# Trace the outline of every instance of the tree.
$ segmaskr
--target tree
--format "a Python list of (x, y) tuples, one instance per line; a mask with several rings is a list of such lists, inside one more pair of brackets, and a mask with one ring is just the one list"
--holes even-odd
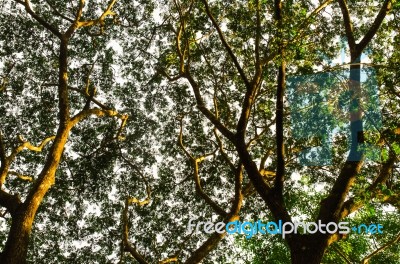
[[(16, 1), (5, 4), (0, 28), (8, 43), (1, 44), (2, 156), (1, 162), (2, 184), (1, 204), (5, 209), (3, 225), (9, 237), (3, 237), (2, 262), (91, 263), (174, 263), (274, 263), (367, 262), (395, 262), (398, 257), (398, 173), (397, 169), (398, 143), (397, 101), (398, 99), (398, 50), (385, 51), (400, 44), (396, 30), (398, 2), (388, 0), (378, 6), (373, 0), (361, 7), (354, 1), (321, 1), (315, 4), (304, 1), (237, 1), (233, 3), (198, 1), (111, 1), (106, 4), (80, 1), (68, 3), (47, 0), (44, 4)], [(338, 222), (346, 219), (353, 224), (382, 222), (388, 232), (374, 237), (366, 235), (345, 237), (341, 234), (290, 234), (283, 239), (278, 236), (257, 236), (247, 240), (240, 236), (188, 232), (188, 222), (193, 218), (197, 221), (265, 220)], [(318, 164), (303, 166), (300, 154), (327, 139), (325, 130), (308, 130), (309, 137), (299, 137), (298, 128), (306, 129), (310, 127), (306, 120), (296, 123), (290, 94), (293, 90), (293, 76), (299, 76), (308, 90), (309, 79), (316, 82), (328, 74), (337, 76), (327, 89), (317, 85), (310, 98), (318, 99), (332, 91), (332, 85), (338, 85), (336, 92), (342, 96), (329, 101), (334, 107), (317, 107), (318, 113), (314, 117), (328, 129), (342, 131), (333, 138), (329, 155), (332, 165)], [(380, 91), (380, 103), (385, 106), (379, 131), (366, 125), (365, 99), (359, 96), (364, 83), (359, 76), (366, 72), (357, 59), (366, 51), (375, 67)], [(341, 48), (341, 39), (345, 38), (350, 51), (351, 72), (340, 67), (332, 67), (327, 61), (336, 58)], [(360, 149), (364, 142), (374, 142), (380, 147), (379, 159), (365, 160), (366, 153)], [(332, 117), (332, 111), (342, 113), (343, 128)], [(110, 120), (90, 119), (91, 115), (116, 117)], [(391, 213), (383, 204), (392, 204), (396, 209)], [(36, 156), (24, 149), (41, 152)], [(365, 22), (358, 17), (368, 17)]]
[[(165, 48), (161, 68), (157, 70), (171, 82), (183, 80), (179, 84), (189, 86), (197, 108), (207, 123), (209, 138), (212, 131), (217, 131), (214, 136), (215, 145), (220, 147), (216, 151), (229, 158), (228, 164), (244, 168), (247, 176), (276, 221), (292, 222), (292, 214), (284, 202), (291, 199), (291, 192), (283, 187), (290, 185), (289, 175), (295, 171), (320, 177), (313, 182), (330, 182), (329, 190), (324, 190), (314, 207), (311, 219), (325, 223), (338, 222), (379, 196), (382, 190), (380, 186), (388, 180), (397, 158), (385, 136), (390, 134), (395, 138), (396, 130), (386, 128), (385, 133), (380, 131), (380, 142), (386, 141), (389, 154), (381, 164), (364, 163), (364, 152), (360, 147), (364, 142), (360, 88), (360, 71), (359, 58), (364, 49), (372, 42), (386, 15), (392, 9), (392, 1), (386, 1), (381, 5), (371, 24), (362, 26), (366, 33), (357, 30), (357, 38), (361, 35), (361, 40), (357, 43), (348, 6), (344, 0), (339, 2), (345, 34), (350, 50), (351, 63), (349, 95), (350, 131), (349, 155), (345, 158), (346, 145), (337, 143), (334, 152), (335, 168), (314, 167), (314, 172), (301, 168), (294, 162), (295, 150), (308, 141), (294, 141), (290, 131), (285, 124), (285, 85), (286, 73), (288, 69), (295, 74), (304, 73), (305, 63), (294, 61), (299, 52), (323, 52), (323, 45), (336, 49), (329, 43), (338, 36), (332, 31), (322, 29), (334, 21), (319, 14), (331, 1), (325, 1), (315, 8), (302, 2), (274, 3), (274, 9), (266, 2), (256, 1), (226, 5), (204, 1), (197, 3), (183, 1), (173, 3), (172, 9), (176, 14), (177, 25), (171, 33), (171, 46)], [(326, 249), (333, 243), (343, 238), (338, 234), (323, 234), (318, 232), (314, 234), (289, 234), (286, 240), (291, 252), (292, 263), (320, 263)], [(354, 181), (362, 174), (366, 174), (370, 182), (356, 194), (349, 191), (358, 189)], [(199, 163), (209, 155), (194, 157), (181, 145), (186, 154), (193, 162), (194, 173), (197, 179)], [(303, 55), (309, 66), (323, 65), (321, 58)], [(189, 135), (197, 141), (204, 137), (199, 129), (189, 129)], [(208, 198), (203, 199), (220, 215), (225, 216)], [(182, 111), (188, 119), (195, 110), (189, 106)], [(318, 40), (309, 35), (311, 26), (320, 34)], [(266, 163), (268, 157), (272, 159), (269, 165), (275, 173), (269, 173)], [(203, 251), (213, 249), (207, 240)], [(314, 46), (309, 49), (302, 47), (313, 41)], [(197, 117), (186, 121), (193, 126)], [(182, 101), (181, 106), (188, 106), (188, 102)], [(266, 180), (265, 174), (274, 176)], [(275, 99), (271, 98), (275, 90)], [(265, 121), (265, 114), (270, 115)], [(222, 154), (229, 148), (229, 153)], [(193, 263), (201, 260), (196, 258)]]
[[(116, 1), (111, 2), (98, 18), (83, 17), (84, 1), (80, 1), (77, 6), (67, 4), (55, 7), (50, 1), (45, 9), (34, 10), (30, 1), (16, 1), (8, 4), (7, 9), (10, 13), (3, 14), (10, 22), (19, 23), (28, 28), (38, 26), (46, 30), (39, 35), (35, 29), (31, 32), (22, 32), (33, 45), (38, 45), (37, 49), (31, 49), (11, 40), (9, 44), (19, 50), (5, 49), (3, 63), (6, 63), (2, 86), (3, 124), (4, 135), (0, 137), (1, 173), (1, 204), (11, 216), (11, 226), (1, 256), (1, 262), (8, 263), (25, 263), (32, 226), (38, 208), (49, 189), (55, 182), (55, 175), (71, 130), (79, 123), (91, 116), (100, 116), (118, 117), (121, 121), (121, 127), (116, 137), (121, 137), (121, 133), (127, 117), (104, 105), (95, 99), (96, 88), (91, 83), (91, 74), (96, 62), (81, 66), (87, 68), (80, 81), (85, 80), (85, 85), (78, 88), (71, 86), (69, 60), (74, 52), (70, 50), (71, 40), (75, 32), (81, 28), (97, 27), (102, 31), (104, 26), (106, 17), (114, 15), (112, 8)], [(3, 188), (10, 175), (15, 175), (20, 179), (32, 183), (27, 186), (22, 183), (15, 187), (14, 194)], [(20, 108), (20, 111), (26, 111), (25, 118), (32, 117), (27, 120), (21, 120), (13, 110), (17, 107), (20, 100), (32, 102), (33, 108)], [(37, 157), (21, 152), (25, 149), (32, 151), (41, 152), (51, 140), (52, 143), (45, 156)], [(22, 170), (26, 170), (36, 176), (26, 176), (23, 172), (12, 170), (17, 157)], [(39, 140), (40, 144), (35, 146), (24, 138), (23, 134), (36, 141), (45, 133), (45, 138)], [(16, 38), (16, 32), (11, 31), (9, 26), (3, 25), (3, 31), (10, 31), (9, 35)], [(46, 51), (49, 56), (46, 61), (37, 51)], [(58, 8), (63, 8), (69, 11), (67, 16), (59, 13)], [(77, 92), (80, 97), (70, 98), (71, 91)], [(16, 141), (11, 139), (12, 134), (18, 135)], [(32, 67), (32, 63), (42, 63), (37, 67)], [(43, 107), (41, 112), (37, 113), (31, 111), (38, 111), (39, 106)], [(39, 173), (35, 172), (35, 166), (40, 166)], [(52, 87), (58, 88), (55, 94)], [(97, 107), (90, 107), (93, 102)], [(53, 17), (53, 21), (49, 21), (49, 17)], [(40, 43), (37, 38), (43, 38)]]

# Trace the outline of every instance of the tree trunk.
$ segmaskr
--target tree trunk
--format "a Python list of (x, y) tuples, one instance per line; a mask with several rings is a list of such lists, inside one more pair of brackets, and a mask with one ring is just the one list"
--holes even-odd
[(12, 214), (12, 223), (4, 249), (0, 259), (0, 263), (11, 264), (22, 264), (26, 263), (27, 252), (32, 225), (37, 211), (45, 195), (49, 189), (54, 184), (55, 178), (55, 174), (61, 158), (65, 144), (68, 138), (70, 127), (71, 126), (62, 124), (59, 129), (55, 140), (49, 152), (46, 163), (26, 198), (24, 203), (20, 204)]
[(8, 236), (7, 241), (0, 259), (0, 263), (15, 264), (22, 264), (26, 263), (27, 252), (29, 243), (29, 238), (31, 230), (33, 219), (27, 219), (24, 214), (22, 214), (20, 209), (19, 209), (12, 221), (12, 224)]
[(289, 245), (291, 254), (291, 264), (320, 264), (322, 260), (325, 251), (328, 245), (325, 239), (319, 235), (315, 234), (316, 235), (301, 235), (293, 239)]
[(363, 152), (358, 148), (364, 143), (363, 128), (363, 119), (362, 121), (363, 114), (363, 110), (361, 104), (361, 96), (362, 94), (360, 80), (361, 72), (360, 61), (360, 57), (351, 59), (354, 64), (350, 66), (349, 90), (351, 96), (349, 109), (350, 111), (350, 117), (351, 139), (351, 147), (349, 155), (348, 160), (353, 161), (361, 161)]

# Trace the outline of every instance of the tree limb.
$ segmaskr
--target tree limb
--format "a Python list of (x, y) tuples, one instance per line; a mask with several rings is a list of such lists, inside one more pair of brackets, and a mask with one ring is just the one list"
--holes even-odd
[(389, 247), (400, 241), (400, 233), (398, 233), (395, 237), (395, 238), (389, 241), (362, 259), (360, 263), (363, 264), (367, 264), (371, 258), (384, 250)]
[(2, 172), (4, 167), (5, 167), (7, 156), (6, 157), (5, 147), (4, 145), (2, 133), (0, 131), (0, 160), (1, 164), (0, 171), (0, 175)]
[(213, 25), (217, 31), (220, 39), (223, 45), (233, 62), (243, 81), (247, 89), (250, 89), (251, 86), (249, 81), (245, 74), (243, 69), (240, 65), (237, 58), (233, 52), (230, 46), (227, 42), (222, 31), (211, 12), (209, 8), (209, 6), (207, 0), (202, 0), (203, 4), (204, 4), (207, 16), (209, 17)]
[(87, 100), (89, 100), (101, 108), (101, 109), (106, 110), (112, 110), (112, 108), (106, 106), (100, 102), (90, 94), (87, 94), (86, 91), (84, 91), (75, 87), (68, 86), (68, 89), (78, 92), (84, 96)]
[(119, 129), (117, 133), (117, 139), (125, 139), (122, 135), (122, 131), (126, 124), (128, 117), (127, 115), (121, 114), (119, 113), (115, 110), (111, 110), (96, 108), (91, 108), (93, 109), (82, 110), (71, 119), (70, 125), (73, 126), (84, 119), (92, 115), (99, 117), (107, 116), (110, 117), (117, 117), (121, 120), (121, 124)]
[(199, 173), (199, 163), (205, 159), (206, 157), (214, 154), (216, 150), (214, 152), (200, 156), (201, 157), (195, 157), (188, 152), (185, 147), (183, 143), (183, 121), (181, 117), (180, 122), (180, 131), (178, 140), (180, 148), (183, 150), (186, 155), (191, 161), (194, 170), (193, 173), (196, 191), (203, 200), (218, 214), (223, 217), (227, 217), (227, 213), (214, 201), (205, 193), (201, 185)]
[[(218, 244), (222, 240), (226, 234), (226, 232), (221, 234), (216, 232), (210, 236), (198, 249), (194, 251), (191, 255), (184, 263), (189, 264), (200, 263)], [(241, 192), (241, 181), (243, 176), (242, 174), (243, 170), (241, 164), (236, 171), (235, 180), (235, 199), (231, 210), (229, 214), (225, 217), (224, 222), (227, 223), (238, 220), (241, 207), (242, 206), (243, 196)]]
[(121, 252), (121, 256), (124, 252), (128, 252), (141, 264), (149, 264), (143, 256), (137, 251), (135, 247), (131, 245), (128, 238), (129, 234), (129, 226), (128, 213), (128, 209), (130, 204), (129, 198), (126, 198), (125, 202), (125, 206), (123, 211), (122, 220), (123, 227), (122, 236), (122, 243), (121, 247), (123, 252)]
[(46, 138), (41, 142), (39, 146), (37, 146), (37, 147), (33, 145), (29, 142), (24, 140), (20, 134), (18, 137), (18, 138), (22, 144), (16, 149), (25, 148), (26, 148), (32, 151), (39, 152), (41, 152), (45, 145), (49, 142), (55, 139), (55, 136), (51, 136)]
[[(396, 156), (392, 153), (389, 157), (387, 161), (382, 165), (380, 172), (377, 177), (371, 185), (363, 191), (361, 195), (365, 195), (367, 193), (371, 194), (370, 198), (374, 198), (378, 193), (377, 187), (388, 179), (391, 170), (396, 160)], [(354, 197), (347, 200), (343, 205), (340, 212), (340, 220), (346, 217), (353, 212), (359, 209), (363, 206), (365, 202), (363, 197)]]
[(20, 179), (26, 181), (33, 182), (33, 177), (31, 176), (21, 174), (14, 171), (9, 171), (8, 173), (11, 175), (17, 176)]
[(13, 217), (16, 210), (21, 203), (20, 198), (16, 195), (12, 195), (0, 189), (0, 204), (1, 206), (6, 208), (11, 215)]
[(48, 0), (46, 0), (46, 3), (50, 6), (54, 13), (55, 14), (63, 19), (72, 23), (74, 22), (74, 20), (66, 16), (59, 12), (55, 6), (51, 4)]
[(366, 47), (375, 35), (380, 27), (387, 13), (391, 10), (392, 6), (392, 0), (385, 0), (385, 1), (382, 6), (373, 23), (366, 34), (364, 36), (362, 40), (357, 44), (357, 48), (360, 52), (361, 53)]
[[(108, 5), (106, 9), (97, 19), (93, 20), (83, 21), (79, 21), (80, 17), (80, 15), (77, 16), (78, 21), (77, 22), (77, 28), (85, 27), (89, 27), (91, 26), (100, 24), (102, 27), (104, 24), (104, 19), (108, 16), (115, 16), (116, 14), (112, 9), (117, 0), (111, 0)], [(84, 3), (84, 0), (81, 0), (81, 3)]]
[(391, 10), (392, 6), (392, 0), (385, 0), (382, 6), (373, 23), (369, 29), (360, 42), (356, 44), (355, 40), (349, 11), (347, 5), (346, 0), (339, 0), (339, 4), (341, 9), (344, 21), (345, 28), (347, 39), (350, 49), (351, 57), (351, 61), (354, 62), (361, 54), (366, 47), (370, 42), (377, 32), (381, 25), (387, 13)]
[(235, 134), (229, 130), (226, 126), (224, 126), (216, 116), (206, 107), (200, 91), (199, 87), (197, 83), (190, 74), (190, 72), (186, 71), (188, 72), (185, 72), (184, 76), (189, 82), (192, 88), (195, 95), (197, 106), (200, 111), (206, 116), (222, 134), (232, 142), (235, 142)]
[(347, 38), (347, 41), (349, 45), (351, 54), (354, 54), (356, 51), (356, 43), (354, 37), (352, 25), (350, 17), (350, 15), (346, 1), (347, 0), (338, 0), (342, 13), (344, 22), (345, 30)]
[(29, 0), (14, 0), (18, 3), (24, 6), (27, 13), (44, 27), (54, 34), (56, 36), (61, 39), (62, 35), (54, 26), (50, 24), (41, 17), (38, 15), (31, 9), (30, 2)]

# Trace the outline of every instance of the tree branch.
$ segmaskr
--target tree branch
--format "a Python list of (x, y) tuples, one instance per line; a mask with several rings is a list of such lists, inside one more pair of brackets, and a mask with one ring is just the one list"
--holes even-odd
[(131, 245), (128, 238), (129, 234), (129, 229), (128, 210), (130, 203), (131, 205), (130, 198), (126, 198), (125, 202), (125, 206), (123, 211), (122, 220), (123, 226), (122, 235), (123, 233), (122, 239), (122, 243), (121, 247), (123, 252), (121, 252), (121, 256), (124, 252), (128, 252), (141, 264), (149, 264), (143, 256), (137, 251), (135, 247)]
[(232, 142), (235, 142), (235, 134), (233, 133), (221, 123), (219, 119), (205, 106), (204, 101), (201, 95), (199, 87), (197, 83), (193, 78), (190, 73), (191, 72), (185, 72), (184, 76), (189, 82), (192, 88), (195, 95), (197, 106), (200, 111), (206, 116), (222, 134)]
[(344, 22), (345, 30), (347, 38), (347, 41), (349, 45), (351, 54), (352, 54), (356, 53), (356, 49), (357, 49), (353, 33), (352, 23), (351, 22), (350, 15), (346, 1), (347, 0), (338, 0), (342, 13), (343, 18)]
[(346, 0), (339, 0), (339, 4), (341, 9), (344, 21), (345, 29), (348, 42), (350, 49), (351, 57), (351, 61), (353, 62), (358, 59), (361, 54), (366, 47), (370, 42), (377, 32), (381, 25), (387, 13), (391, 10), (392, 5), (392, 0), (385, 0), (382, 6), (373, 23), (369, 29), (360, 42), (360, 43), (356, 44), (354, 37), (349, 11), (347, 5)]
[(74, 20), (60, 13), (55, 6), (51, 4), (48, 0), (46, 0), (46, 3), (50, 6), (54, 13), (55, 14), (60, 17), (67, 21), (71, 22), (72, 24), (74, 21)]
[(92, 115), (99, 117), (107, 116), (110, 117), (117, 117), (121, 120), (121, 124), (119, 129), (117, 133), (117, 139), (125, 139), (122, 135), (122, 131), (126, 124), (128, 117), (127, 115), (121, 114), (116, 111), (117, 110), (112, 110), (96, 108), (91, 108), (93, 109), (82, 110), (71, 119), (70, 125), (73, 126), (84, 119)]
[(62, 35), (56, 28), (47, 22), (41, 17), (38, 15), (31, 9), (30, 2), (29, 0), (14, 0), (18, 3), (24, 6), (27, 13), (44, 27), (54, 34), (56, 36), (61, 39)]
[(355, 180), (356, 176), (359, 172), (361, 168), (363, 161), (361, 160), (359, 161), (346, 161), (328, 196), (320, 202), (320, 208), (318, 218), (324, 223), (331, 222), (335, 222), (339, 221), (341, 213), (344, 203), (346, 197), (349, 191)]
[(377, 249), (373, 252), (362, 259), (360, 263), (363, 264), (367, 264), (371, 258), (384, 250), (389, 247), (400, 241), (400, 233), (398, 233), (395, 237), (395, 238), (389, 241)]
[[(16, 157), (20, 152), (26, 148), (32, 151), (41, 152), (45, 145), (50, 141), (54, 140), (56, 136), (51, 136), (46, 138), (41, 142), (39, 146), (36, 147), (29, 142), (23, 139), (21, 135), (18, 136), (18, 140), (20, 143), (20, 145), (13, 149), (8, 157), (6, 155), (4, 151), (3, 155), (4, 153), (4, 160), (2, 160), (1, 168), (0, 173), (0, 187), (3, 185), (6, 180), (7, 175), (10, 173), (9, 170), (12, 163)], [(0, 137), (0, 145), (3, 144), (1, 138), (1, 134)], [(4, 150), (4, 144), (3, 147), (3, 152)]]
[(217, 130), (218, 129), (214, 128), (213, 132), (217, 142), (219, 149), (219, 151), (226, 162), (229, 166), (232, 171), (235, 171), (236, 169), (233, 163), (228, 156), (224, 149), (222, 141), (218, 134)]
[(259, 0), (256, 0), (256, 28), (255, 47), (255, 62), (256, 70), (261, 70), (262, 64), (261, 66), (260, 57), (260, 48), (261, 30), (261, 22), (260, 9), (261, 9)]
[(129, 197), (127, 198), (128, 202), (129, 205), (134, 204), (141, 206), (147, 205), (151, 200), (151, 189), (148, 181), (141, 171), (136, 165), (123, 155), (121, 149), (120, 150), (120, 157), (132, 168), (139, 174), (144, 183), (145, 184), (147, 197), (143, 200), (140, 201), (139, 199), (133, 197)]
[(33, 182), (33, 177), (31, 176), (21, 174), (14, 171), (9, 171), (8, 173), (11, 175), (17, 176), (20, 179), (26, 181)]
[[(118, 0), (111, 0), (108, 5), (106, 9), (99, 18), (98, 18), (94, 20), (83, 21), (79, 21), (80, 15), (78, 16), (77, 17), (78, 20), (76, 25), (78, 29), (79, 28), (84, 27), (89, 27), (91, 26), (101, 24), (99, 25), (104, 26), (104, 19), (108, 16), (115, 16), (116, 14), (115, 12), (111, 10), (116, 2)], [(84, 3), (84, 0), (81, 0), (81, 3)]]
[(13, 217), (16, 210), (21, 203), (20, 198), (16, 195), (12, 195), (0, 189), (0, 204), (3, 208), (4, 206), (10, 213)]
[(203, 200), (218, 214), (223, 217), (227, 217), (227, 213), (215, 202), (205, 193), (201, 185), (199, 173), (199, 163), (205, 159), (206, 157), (214, 154), (216, 150), (212, 153), (206, 154), (202, 156), (198, 157), (195, 157), (188, 152), (185, 147), (183, 143), (183, 118), (181, 118), (180, 121), (180, 131), (178, 139), (179, 145), (186, 155), (191, 161), (194, 170), (193, 174), (194, 178), (195, 186), (196, 191)]
[(380, 27), (387, 13), (391, 10), (392, 6), (392, 0), (385, 0), (380, 10), (373, 23), (366, 34), (365, 34), (363, 38), (357, 46), (357, 50), (361, 53), (369, 43), (375, 35)]
[(361, 197), (354, 197), (346, 201), (343, 205), (340, 212), (340, 220), (346, 217), (350, 214), (361, 208), (365, 202), (362, 196), (368, 193), (371, 193), (370, 199), (375, 197), (378, 193), (377, 187), (381, 184), (385, 182), (388, 178), (390, 174), (390, 171), (394, 165), (394, 164), (397, 159), (395, 154), (391, 153), (387, 161), (383, 164), (379, 174), (372, 184), (361, 193)]
[[(216, 232), (210, 236), (198, 249), (194, 251), (191, 255), (184, 263), (189, 264), (200, 263), (218, 244), (223, 238), (226, 234), (226, 232), (221, 234)], [(225, 217), (224, 222), (227, 223), (240, 219), (238, 215), (241, 208), (243, 197), (241, 193), (241, 186), (239, 188), (239, 184), (241, 185), (242, 172), (242, 168), (241, 164), (237, 170), (237, 173), (235, 179), (235, 194), (236, 192), (235, 200), (233, 204), (232, 208), (229, 214)]]
[(207, 0), (202, 0), (203, 3), (205, 7), (207, 16), (209, 17), (213, 25), (217, 31), (221, 41), (223, 45), (230, 57), (233, 62), (243, 81), (247, 89), (251, 89), (251, 85), (245, 74), (243, 69), (240, 65), (237, 59), (230, 46), (227, 42), (222, 31), (211, 12), (209, 8)]
[(276, 131), (277, 165), (274, 189), (275, 188), (279, 193), (283, 193), (283, 187), (285, 171), (285, 164), (284, 141), (284, 99), (283, 101), (284, 95), (285, 90), (286, 64), (283, 57), (281, 64), (279, 67), (277, 85), (277, 90), (276, 97), (277, 95), (276, 108)]
[(1, 161), (0, 174), (1, 174), (5, 166), (7, 157), (6, 155), (4, 142), (3, 141), (3, 137), (1, 131), (0, 133), (0, 163)]
[(24, 140), (20, 134), (18, 137), (18, 138), (21, 143), (23, 143), (16, 149), (21, 149), (26, 148), (32, 151), (39, 152), (41, 152), (46, 144), (51, 141), (55, 139), (55, 136), (51, 136), (46, 138), (41, 142), (39, 146), (37, 146), (37, 147), (33, 145), (29, 142)]
[[(101, 109), (106, 110), (112, 110), (112, 108), (106, 106), (100, 102), (90, 94), (86, 93), (86, 91), (84, 91), (75, 87), (68, 86), (68, 89), (78, 92), (84, 96), (87, 100), (89, 100), (101, 108)], [(88, 110), (87, 108), (86, 110)]]

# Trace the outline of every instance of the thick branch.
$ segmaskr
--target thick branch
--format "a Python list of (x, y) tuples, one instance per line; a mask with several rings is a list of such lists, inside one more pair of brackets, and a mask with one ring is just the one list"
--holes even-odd
[[(342, 206), (344, 206), (344, 201), (356, 177), (360, 170), (363, 163), (362, 153), (359, 153), (358, 148), (359, 144), (363, 142), (362, 114), (361, 110), (350, 113), (351, 117), (351, 132), (352, 142), (349, 157), (342, 169), (328, 197), (321, 203), (321, 207), (318, 218), (324, 222), (333, 221), (338, 221), (341, 216)], [(347, 36), (350, 49), (352, 62), (357, 62), (358, 59), (366, 45), (370, 42), (380, 26), (387, 12), (391, 6), (391, 0), (386, 0), (384, 4), (370, 29), (364, 37), (361, 43), (356, 45), (353, 34), (349, 11), (345, 0), (339, 0), (339, 4), (342, 11)], [(359, 82), (360, 84), (360, 65), (352, 65), (351, 68), (353, 70), (350, 75), (350, 79), (354, 85), (351, 87), (355, 94), (358, 94), (360, 89)], [(355, 98), (351, 101), (353, 106), (360, 106), (359, 98)]]
[(63, 37), (62, 36), (62, 35), (54, 26), (50, 24), (32, 10), (30, 5), (30, 1), (28, 0), (22, 1), (24, 0), (14, 0), (25, 7), (25, 9), (29, 15), (33, 18), (52, 33), (59, 38)]
[(203, 99), (201, 95), (199, 87), (197, 83), (190, 74), (190, 72), (186, 72), (184, 75), (185, 77), (189, 82), (192, 88), (195, 95), (197, 106), (200, 111), (206, 116), (222, 134), (232, 142), (235, 142), (235, 134), (231, 132), (228, 128), (224, 126), (216, 116), (206, 107)]
[(375, 35), (380, 27), (387, 13), (391, 10), (392, 6), (392, 0), (385, 0), (379, 12), (370, 28), (363, 38), (357, 46), (357, 50), (361, 53), (369, 43)]
[[(104, 12), (100, 16), (100, 17), (94, 20), (82, 21), (78, 21), (77, 24), (77, 28), (86, 27), (88, 27), (100, 24), (102, 26), (104, 23), (105, 18), (108, 16), (115, 16), (116, 14), (112, 9), (117, 0), (111, 0), (108, 5), (108, 6)], [(81, 16), (77, 17), (80, 18), (80, 17)], [(82, 2), (84, 2), (83, 0)]]
[(0, 172), (2, 171), (4, 166), (6, 162), (6, 157), (5, 146), (3, 140), (2, 134), (0, 131), (0, 157), (1, 167)]
[(354, 37), (352, 25), (349, 11), (347, 5), (346, 0), (339, 0), (339, 4), (342, 12), (345, 28), (347, 39), (350, 48), (351, 58), (352, 63), (357, 59), (358, 59), (361, 54), (366, 47), (370, 42), (377, 32), (381, 25), (387, 13), (391, 10), (392, 6), (392, 0), (385, 0), (382, 6), (373, 23), (366, 34), (364, 36), (360, 43), (356, 44)]
[(255, 47), (255, 64), (257, 69), (259, 69), (261, 68), (260, 55), (260, 48), (261, 30), (261, 22), (260, 9), (261, 9), (259, 0), (256, 0), (256, 28)]
[(182, 13), (182, 10), (177, 1), (174, 1), (175, 7), (177, 8), (179, 15), (180, 24), (178, 29), (176, 33), (175, 43), (178, 54), (179, 60), (180, 62), (179, 73), (182, 74), (184, 73), (185, 64), (184, 64), (186, 48), (185, 47), (185, 52), (182, 52), (181, 45), (181, 38), (185, 28), (185, 24), (186, 22), (184, 17)]
[(248, 153), (246, 145), (242, 142), (243, 143), (237, 143), (236, 148), (239, 155), (241, 161), (253, 185), (261, 197), (265, 202), (276, 220), (281, 220), (284, 222), (292, 222), (289, 214), (282, 201), (276, 193), (269, 186), (264, 180), (257, 166), (252, 159), (250, 154)]
[(339, 221), (340, 217), (340, 213), (344, 204), (345, 199), (350, 189), (354, 182), (356, 177), (360, 170), (363, 163), (361, 159), (360, 161), (346, 161), (340, 173), (331, 190), (329, 196), (322, 200), (318, 217), (323, 223), (331, 222), (335, 222)]
[(0, 190), (0, 204), (1, 206), (6, 208), (11, 215), (13, 216), (17, 208), (21, 203), (21, 202), (18, 196), (17, 195), (13, 195), (8, 193), (3, 190)]
[[(214, 233), (196, 250), (192, 253), (192, 255), (183, 263), (187, 264), (191, 264), (200, 263), (218, 244), (223, 238), (226, 234), (227, 233), (218, 234), (220, 233)], [(226, 223), (230, 222), (229, 219)]]
[(58, 103), (60, 118), (60, 122), (62, 126), (66, 126), (70, 119), (68, 91), (68, 39), (63, 37), (60, 42), (59, 61), (59, 66), (58, 87), (58, 91), (59, 105)]
[(71, 126), (73, 126), (84, 119), (92, 115), (99, 117), (107, 116), (110, 117), (117, 117), (121, 120), (121, 124), (119, 129), (117, 133), (117, 138), (119, 139), (123, 139), (122, 132), (123, 129), (126, 124), (128, 117), (127, 115), (121, 114), (119, 113), (115, 110), (102, 109), (98, 108), (95, 108), (91, 109), (83, 110), (74, 116), (71, 120)]
[(343, 17), (346, 35), (348, 44), (349, 44), (351, 54), (354, 54), (356, 51), (356, 45), (354, 37), (352, 25), (350, 17), (350, 15), (346, 1), (347, 0), (338, 0), (342, 13)]
[(251, 115), (251, 109), (255, 101), (256, 95), (258, 91), (260, 86), (261, 86), (262, 78), (261, 79), (262, 72), (261, 65), (260, 68), (256, 70), (254, 77), (250, 86), (247, 90), (245, 94), (245, 97), (242, 104), (242, 109), (241, 113), (236, 129), (236, 136), (237, 140), (242, 141), (244, 142), (245, 140), (246, 131), (250, 115)]
[(279, 193), (283, 193), (283, 186), (285, 170), (285, 166), (284, 155), (285, 157), (284, 148), (284, 100), (283, 100), (285, 88), (285, 77), (286, 73), (285, 71), (286, 65), (282, 58), (281, 66), (279, 66), (278, 77), (277, 93), (276, 110), (276, 131), (277, 165), (275, 182), (274, 186)]
[[(189, 264), (200, 263), (218, 244), (223, 238), (226, 234), (226, 232), (220, 234), (216, 232), (210, 236), (198, 249), (194, 251), (191, 255), (184, 263)], [(232, 208), (229, 214), (225, 217), (224, 222), (227, 223), (238, 220), (239, 216), (238, 215), (241, 208), (243, 197), (241, 193), (241, 186), (242, 174), (242, 166), (240, 165), (236, 172), (237, 172), (235, 179), (235, 200), (233, 204)]]
[(130, 204), (129, 198), (126, 198), (125, 203), (125, 205), (122, 217), (123, 229), (122, 246), (122, 250), (121, 254), (123, 254), (123, 252), (128, 252), (141, 264), (149, 264), (141, 254), (137, 251), (135, 247), (131, 245), (128, 239), (129, 233), (128, 209)]
[[(384, 184), (390, 175), (390, 171), (394, 165), (396, 160), (396, 156), (392, 153), (391, 153), (388, 160), (383, 164), (379, 174), (372, 184), (367, 188), (363, 191), (361, 195), (366, 195), (364, 194), (370, 193), (369, 200), (377, 196), (379, 190), (377, 188), (380, 184)], [(353, 197), (345, 202), (342, 206), (339, 219), (342, 219), (346, 217), (350, 214), (361, 208), (365, 203), (365, 197)]]

